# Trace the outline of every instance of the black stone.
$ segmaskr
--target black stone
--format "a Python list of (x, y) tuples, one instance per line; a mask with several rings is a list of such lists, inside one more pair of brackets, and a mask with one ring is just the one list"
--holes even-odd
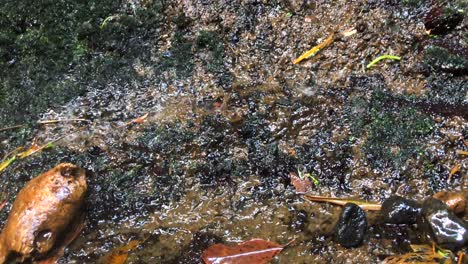
[(460, 12), (455, 8), (444, 8), (441, 6), (436, 6), (429, 11), (425, 16), (424, 23), (426, 30), (430, 30), (430, 33), (434, 35), (444, 35), (448, 33), (454, 29), (462, 22), (464, 18), (464, 13)]
[(364, 238), (365, 233), (367, 229), (367, 220), (365, 212), (357, 205), (352, 203), (347, 203), (344, 207), (342, 211), (338, 222), (335, 228), (335, 241), (341, 245), (346, 248), (355, 247), (359, 246), (362, 242)]
[(396, 224), (415, 224), (419, 215), (421, 210), (421, 206), (415, 201), (407, 199), (402, 197), (396, 196), (391, 196), (383, 202), (381, 210), (381, 215), (385, 223)]
[(422, 207), (421, 216), (418, 223), (422, 229), (423, 233), (426, 234), (440, 246), (448, 249), (455, 250), (467, 245), (468, 245), (468, 236), (467, 223), (455, 215), (444, 203), (437, 199), (431, 197), (425, 200)]

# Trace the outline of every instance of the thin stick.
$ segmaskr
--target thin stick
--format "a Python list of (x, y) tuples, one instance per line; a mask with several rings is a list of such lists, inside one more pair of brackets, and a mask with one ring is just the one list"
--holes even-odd
[(370, 202), (369, 202), (358, 200), (343, 198), (336, 198), (319, 196), (315, 196), (307, 194), (303, 196), (307, 199), (307, 200), (315, 202), (325, 202), (334, 204), (342, 206), (346, 204), (347, 203), (354, 203), (359, 206), (364, 210), (377, 211), (381, 210), (381, 204)]
[[(53, 120), (47, 120), (37, 121), (37, 124), (52, 124), (66, 122), (86, 122), (90, 123), (92, 121), (85, 119), (75, 118), (77, 119), (71, 119)], [(23, 124), (19, 125), (16, 125), (8, 127), (2, 128), (1, 127), (0, 132), (20, 128), (26, 126)]]
[(66, 122), (91, 122), (90, 120), (77, 118), (75, 119), (71, 119), (53, 120), (47, 120), (39, 121), (36, 123), (41, 124), (52, 124)]
[(368, 69), (375, 65), (375, 64), (384, 59), (387, 59), (399, 61), (401, 60), (401, 57), (392, 55), (383, 55), (378, 57), (369, 63), (366, 67), (366, 69)]
[(0, 129), (0, 133), (1, 132), (14, 129), (20, 128), (24, 126), (25, 125), (15, 125), (13, 126), (7, 127)]
[(319, 51), (324, 48), (328, 46), (333, 42), (334, 34), (333, 32), (332, 34), (327, 37), (324, 41), (315, 46), (311, 49), (306, 52), (296, 59), (294, 60), (293, 64), (296, 64), (302, 61), (303, 60), (308, 58), (314, 55)]

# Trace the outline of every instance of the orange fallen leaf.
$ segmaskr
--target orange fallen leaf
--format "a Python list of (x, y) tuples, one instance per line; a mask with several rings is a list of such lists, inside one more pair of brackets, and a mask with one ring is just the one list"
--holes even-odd
[(245, 263), (260, 264), (266, 264), (275, 256), (281, 252), (285, 246), (272, 242), (261, 239), (253, 239), (233, 246), (228, 246), (221, 244), (215, 244), (206, 249), (202, 254), (202, 258), (205, 264), (241, 264)]
[(468, 141), (466, 141), (464, 140), (463, 142), (466, 147), (468, 148)]
[(148, 117), (148, 113), (145, 113), (145, 114), (141, 116), (126, 123), (126, 125), (128, 125), (136, 123), (143, 123), (146, 119)]
[(295, 188), (297, 193), (304, 193), (310, 191), (312, 188), (312, 182), (307, 178), (302, 179), (294, 173), (292, 171), (289, 175), (291, 182), (291, 183)]
[(137, 248), (142, 242), (138, 240), (131, 240), (128, 244), (113, 250), (104, 258), (104, 264), (124, 264), (128, 258), (129, 252)]
[(453, 175), (459, 171), (460, 169), (460, 164), (456, 164), (451, 170), (448, 177), (448, 181), (450, 181)]
[(345, 198), (339, 198), (327, 197), (319, 196), (307, 195), (307, 194), (303, 196), (307, 199), (307, 200), (315, 202), (326, 202), (334, 204), (343, 206), (347, 203), (353, 203), (359, 206), (364, 210), (374, 211), (378, 211), (381, 210), (381, 204), (373, 202), (369, 202), (360, 200), (357, 200)]
[(467, 155), (468, 157), (468, 151), (457, 150), (456, 153), (460, 155)]

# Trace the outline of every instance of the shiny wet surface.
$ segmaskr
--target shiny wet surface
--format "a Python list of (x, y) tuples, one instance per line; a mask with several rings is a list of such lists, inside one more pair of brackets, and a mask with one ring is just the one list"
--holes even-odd
[[(85, 118), (91, 121), (32, 126), (22, 130), (1, 132), (1, 150), (3, 154), (36, 138), (41, 143), (66, 135), (56, 147), (8, 169), (2, 175), (3, 187), (11, 200), (27, 180), (61, 162), (70, 160), (88, 171), (87, 228), (66, 253), (62, 263), (94, 263), (112, 249), (135, 239), (147, 240), (130, 255), (129, 263), (199, 263), (202, 249), (216, 242), (238, 242), (257, 237), (284, 244), (294, 238), (298, 241), (275, 258), (275, 263), (373, 263), (390, 255), (407, 251), (410, 242), (419, 242), (420, 238), (414, 228), (382, 225), (376, 213), (368, 213), (369, 227), (362, 247), (346, 250), (331, 240), (341, 207), (307, 202), (295, 193), (288, 176), (290, 172), (309, 172), (320, 181), (313, 191), (315, 195), (349, 197), (381, 201), (393, 194), (420, 200), (442, 189), (466, 191), (466, 161), (455, 150), (466, 150), (468, 102), (466, 72), (466, 51), (466, 19), (451, 32), (436, 38), (427, 37), (422, 16), (430, 7), (425, 4), (410, 4), (376, 1), (357, 4), (346, 1), (323, 2), (291, 1), (265, 4), (254, 1), (142, 1), (98, 8), (88, 20), (76, 17), (78, 37), (86, 49), (67, 71), (58, 69), (51, 82), (59, 87), (75, 87), (77, 92), (57, 105), (38, 107), (35, 117), (45, 120), (52, 119)], [(358, 34), (336, 41), (309, 60), (293, 66), (295, 58), (333, 33), (355, 26)], [(19, 54), (14, 65), (2, 68), (7, 74), (28, 77), (20, 67), (27, 64), (23, 54)], [(402, 56), (401, 62), (383, 61), (367, 71), (365, 65), (383, 53)], [(2, 111), (3, 122), (23, 121), (24, 116)], [(142, 124), (124, 125), (129, 121), (147, 113), (148, 117)], [(461, 170), (447, 183), (450, 168), (461, 163)], [(452, 53), (440, 58), (430, 54)], [(109, 16), (113, 17), (103, 27), (102, 22)], [(0, 214), (4, 220), (9, 207)], [(41, 88), (41, 83), (28, 83)]]

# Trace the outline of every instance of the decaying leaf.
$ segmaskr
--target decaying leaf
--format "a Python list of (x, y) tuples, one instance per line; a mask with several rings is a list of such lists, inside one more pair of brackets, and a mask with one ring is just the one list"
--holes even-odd
[(104, 257), (104, 259), (103, 263), (106, 264), (124, 264), (128, 258), (129, 252), (137, 248), (142, 242), (143, 241), (135, 240), (131, 240), (125, 245), (121, 247), (115, 249), (111, 251), (108, 255)]
[(381, 210), (381, 204), (373, 202), (370, 202), (345, 198), (336, 198), (330, 197), (316, 196), (305, 194), (304, 197), (305, 198), (310, 201), (317, 202), (325, 202), (343, 206), (347, 203), (353, 203), (359, 206), (364, 210), (374, 211), (378, 211)]
[(456, 153), (460, 155), (463, 155), (468, 156), (468, 151), (457, 150)]
[(202, 258), (205, 264), (239, 264), (246, 263), (259, 264), (268, 263), (271, 259), (282, 251), (285, 246), (272, 242), (261, 239), (254, 239), (232, 246), (228, 246), (221, 244), (216, 244), (211, 246), (204, 251), (202, 255)]
[(291, 183), (295, 188), (297, 193), (305, 193), (311, 190), (312, 188), (312, 183), (308, 177), (302, 179), (294, 173), (292, 171), (289, 175), (291, 182)]
[(387, 257), (383, 263), (388, 264), (399, 264), (410, 263), (429, 264), (433, 263), (450, 264), (452, 263), (451, 257), (451, 253), (450, 251), (438, 248), (428, 245), (410, 245), (413, 251), (414, 252), (407, 253), (402, 255), (396, 256)]
[(131, 124), (136, 124), (143, 123), (146, 119), (147, 118), (149, 113), (145, 113), (145, 114), (141, 116), (126, 123), (125, 124), (124, 126), (127, 126)]

